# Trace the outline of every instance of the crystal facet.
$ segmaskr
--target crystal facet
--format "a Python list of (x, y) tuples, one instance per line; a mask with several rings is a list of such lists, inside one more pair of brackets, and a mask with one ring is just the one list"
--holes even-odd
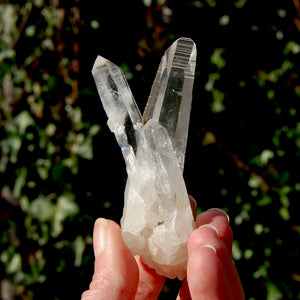
[(194, 227), (193, 217), (184, 181), (182, 176), (186, 146), (196, 59), (196, 48), (194, 42), (187, 38), (180, 38), (171, 45), (162, 58), (143, 117), (142, 118), (122, 70), (111, 62), (98, 55), (92, 71), (103, 106), (108, 117), (108, 126), (115, 135), (120, 146), (126, 163), (128, 178), (125, 190), (125, 200), (123, 214), (121, 221), (123, 239), (134, 255), (140, 255), (145, 263), (159, 274), (169, 277), (183, 279), (186, 273), (187, 255), (187, 240)]

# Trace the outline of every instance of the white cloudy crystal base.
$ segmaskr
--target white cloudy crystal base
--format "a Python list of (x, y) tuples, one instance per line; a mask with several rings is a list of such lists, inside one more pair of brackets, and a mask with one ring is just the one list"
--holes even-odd
[(194, 227), (193, 217), (188, 196), (185, 185), (176, 157), (172, 144), (165, 128), (151, 120), (142, 128), (141, 138), (143, 147), (138, 149), (134, 166), (127, 167), (128, 179), (125, 191), (125, 202), (123, 216), (121, 220), (122, 234), (124, 240), (134, 255), (141, 255), (144, 262), (150, 267), (155, 269), (158, 274), (173, 278), (177, 277), (182, 280), (186, 274), (187, 256), (187, 240)]
[(183, 279), (186, 273), (187, 259), (187, 240), (194, 227), (193, 215), (182, 174), (184, 163), (193, 86), (196, 56), (196, 48), (194, 42), (187, 38), (181, 38), (174, 42), (162, 58), (143, 116), (141, 116), (123, 72), (120, 68), (105, 58), (98, 56), (93, 67), (92, 71), (103, 106), (108, 117), (108, 126), (115, 135), (125, 160), (128, 176), (125, 192), (125, 199), (123, 215), (121, 220), (122, 236), (125, 242), (134, 255), (140, 255), (145, 263), (159, 274), (171, 278)]

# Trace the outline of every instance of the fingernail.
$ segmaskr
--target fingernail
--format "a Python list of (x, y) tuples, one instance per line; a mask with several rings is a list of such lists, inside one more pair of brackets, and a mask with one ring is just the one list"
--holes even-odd
[(205, 245), (203, 245), (199, 248), (208, 248), (213, 250), (216, 255), (217, 253), (216, 248), (214, 246), (207, 244)]
[(95, 223), (94, 238), (94, 253), (95, 257), (96, 257), (102, 253), (107, 243), (109, 231), (108, 233), (108, 222), (106, 219), (100, 218), (98, 219), (97, 219)]
[(218, 229), (214, 226), (210, 224), (206, 224), (199, 226), (199, 228), (208, 227), (208, 228), (212, 228), (214, 231), (215, 229), (215, 231), (217, 235), (217, 237), (219, 237), (219, 233)]
[(195, 204), (195, 207), (197, 207), (197, 202), (193, 196), (189, 195), (189, 199)]
[(228, 214), (223, 210), (218, 208), (212, 208), (207, 211), (211, 211), (213, 210), (223, 213), (227, 218), (229, 224), (230, 222), (230, 218)]

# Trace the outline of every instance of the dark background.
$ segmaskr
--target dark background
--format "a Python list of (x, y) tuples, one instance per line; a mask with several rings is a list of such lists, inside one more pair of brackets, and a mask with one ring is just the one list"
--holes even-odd
[[(122, 214), (123, 195), (126, 179), (125, 163), (113, 135), (107, 128), (105, 115), (90, 72), (98, 53), (122, 67), (139, 107), (143, 112), (162, 54), (180, 36), (190, 37), (196, 42), (198, 52), (189, 135), (184, 175), (188, 191), (198, 202), (198, 212), (213, 207), (224, 208), (230, 216), (234, 234), (233, 255), (248, 299), (300, 299), (299, 239), (300, 227), (298, 214), (300, 182), (299, 175), (300, 124), (298, 113), (300, 100), (299, 63), (300, 5), (298, 0), (276, 1), (241, 0), (163, 1), (120, 0), (100, 1), (2, 1), (0, 5), (0, 153), (1, 157), (0, 166), (0, 261), (1, 299), (6, 291), (12, 299), (63, 299), (78, 298), (88, 286), (93, 269), (92, 233), (94, 220), (99, 217), (111, 218), (119, 223)], [(160, 299), (175, 299), (179, 285), (178, 281), (167, 281)]]

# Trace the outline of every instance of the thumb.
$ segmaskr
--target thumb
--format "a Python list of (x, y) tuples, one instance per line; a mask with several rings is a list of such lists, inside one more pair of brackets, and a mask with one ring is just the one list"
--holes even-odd
[(122, 239), (120, 226), (113, 221), (100, 218), (95, 223), (93, 239), (94, 241), (95, 265), (93, 278), (89, 290), (84, 292), (81, 299), (82, 300), (121, 299), (133, 299), (137, 289), (139, 273), (136, 261)]

